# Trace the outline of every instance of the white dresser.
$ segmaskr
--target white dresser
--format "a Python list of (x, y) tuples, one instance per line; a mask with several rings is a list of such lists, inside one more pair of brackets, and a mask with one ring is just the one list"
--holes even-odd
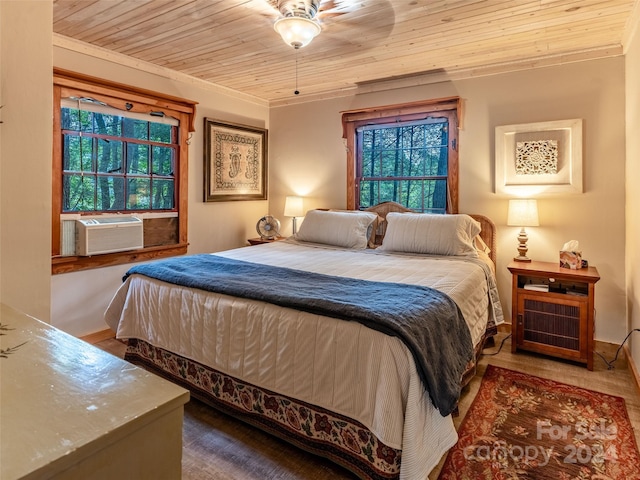
[(183, 407), (189, 399), (188, 391), (29, 316), (2, 304), (0, 312), (0, 425), (0, 479), (5, 480), (23, 479), (142, 480), (179, 479), (181, 474)]

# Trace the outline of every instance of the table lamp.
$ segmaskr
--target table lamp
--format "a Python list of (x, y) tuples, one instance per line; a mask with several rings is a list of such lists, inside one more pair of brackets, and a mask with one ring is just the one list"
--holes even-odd
[(507, 226), (520, 226), (521, 228), (518, 237), (518, 256), (514, 257), (514, 261), (529, 262), (532, 260), (527, 255), (528, 250), (527, 245), (528, 237), (524, 227), (539, 225), (537, 203), (536, 199), (513, 199), (509, 201)]
[(287, 196), (285, 200), (284, 215), (288, 217), (293, 217), (293, 234), (295, 235), (297, 231), (297, 218), (295, 217), (300, 217), (304, 216), (303, 205), (303, 201), (302, 197), (296, 196)]

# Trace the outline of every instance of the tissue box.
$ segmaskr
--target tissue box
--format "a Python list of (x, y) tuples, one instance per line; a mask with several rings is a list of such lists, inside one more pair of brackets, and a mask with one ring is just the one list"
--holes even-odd
[(560, 267), (564, 268), (575, 269), (582, 269), (582, 257), (581, 252), (565, 251), (560, 251)]

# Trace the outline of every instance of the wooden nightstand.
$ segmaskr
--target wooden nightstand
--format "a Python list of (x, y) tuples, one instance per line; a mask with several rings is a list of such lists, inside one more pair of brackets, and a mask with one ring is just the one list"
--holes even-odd
[(557, 263), (531, 261), (530, 263), (513, 261), (507, 266), (512, 275), (512, 352), (516, 353), (517, 349), (532, 351), (586, 364), (589, 370), (593, 370), (594, 330), (594, 304), (595, 284), (600, 278), (596, 267), (573, 270), (559, 267)]
[(277, 237), (273, 239), (264, 239), (260, 237), (258, 237), (254, 238), (248, 239), (248, 243), (253, 246), (254, 245), (258, 245), (267, 243), (271, 243), (277, 241), (283, 240), (287, 237)]

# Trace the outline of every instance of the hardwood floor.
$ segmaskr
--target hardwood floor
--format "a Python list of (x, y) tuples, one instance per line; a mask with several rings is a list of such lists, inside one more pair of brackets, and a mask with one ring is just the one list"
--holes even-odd
[[(355, 479), (354, 475), (330, 462), (305, 452), (213, 409), (196, 400), (192, 400), (185, 406), (183, 445), (183, 480), (228, 480), (232, 479), (261, 480), (265, 478), (287, 480), (312, 480)], [(460, 415), (453, 419), (458, 428), (477, 392), (487, 364), (491, 364), (618, 396), (623, 397), (635, 432), (636, 442), (640, 446), (640, 394), (622, 352), (615, 364), (615, 368), (610, 370), (600, 356), (595, 355), (594, 370), (590, 372), (583, 366), (525, 352), (511, 353), (510, 338), (505, 341), (498, 355), (489, 355), (497, 351), (506, 334), (501, 332), (496, 339), (496, 346), (485, 350), (485, 355), (481, 358), (476, 375), (463, 393), (460, 404)], [(95, 345), (122, 358), (124, 354), (124, 344), (114, 339), (100, 341)], [(616, 347), (598, 351), (610, 362), (614, 357)], [(437, 478), (441, 464), (428, 477), (433, 480)]]

